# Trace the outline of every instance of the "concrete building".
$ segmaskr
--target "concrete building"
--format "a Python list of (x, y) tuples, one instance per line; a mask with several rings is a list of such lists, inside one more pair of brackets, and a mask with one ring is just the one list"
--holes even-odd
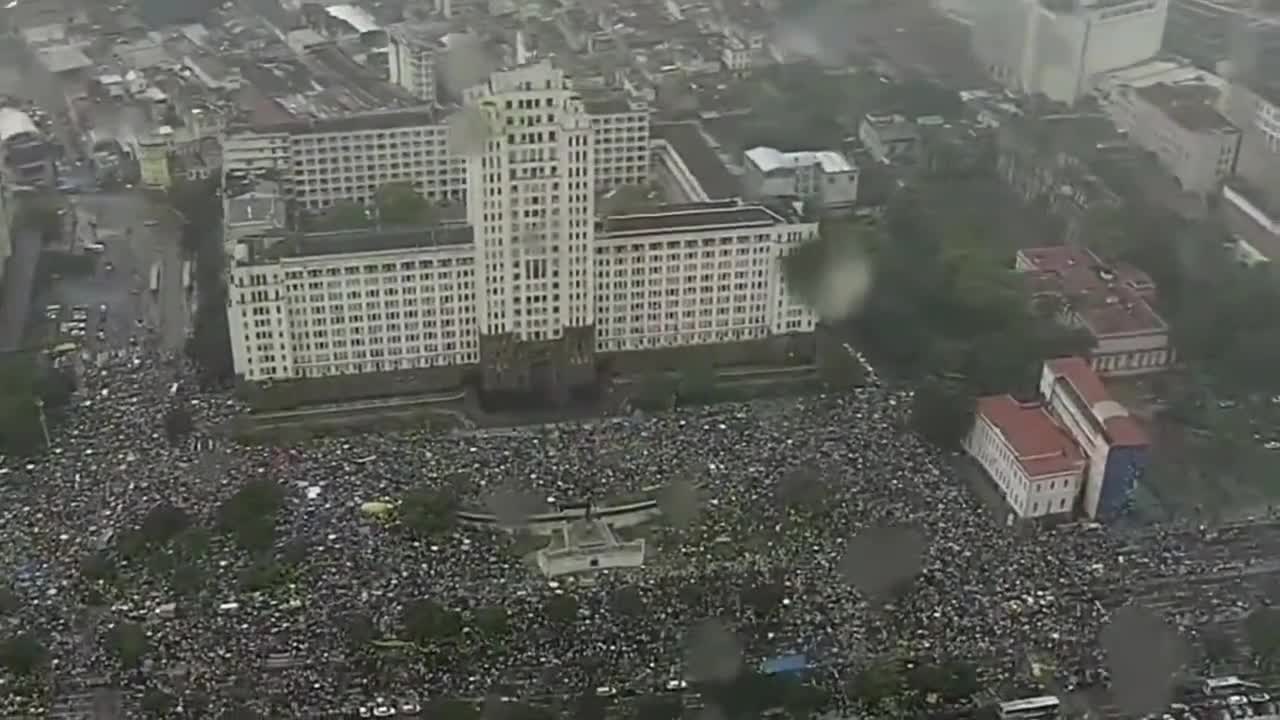
[(261, 176), (279, 181), (283, 193), (302, 208), (317, 209), (342, 201), (370, 202), (380, 187), (391, 182), (408, 182), (427, 198), (440, 203), (461, 202), (465, 195), (465, 160), (449, 152), (446, 125), (438, 121), (434, 113), (422, 110), (409, 110), (259, 127), (235, 127), (225, 130), (222, 140), (224, 184), (231, 185)]
[(596, 228), (595, 249), (597, 348), (600, 352), (625, 352), (664, 348), (745, 342), (812, 333), (817, 321), (816, 315), (788, 292), (782, 270), (783, 257), (817, 234), (818, 223), (788, 217), (762, 206), (725, 201), (663, 207), (657, 212), (609, 217)]
[(475, 231), (477, 280), (476, 305), (484, 359), (485, 386), (520, 391), (540, 383), (533, 375), (548, 372), (550, 384), (561, 388), (594, 380), (594, 274), (592, 270), (592, 230), (595, 213), (593, 129), (587, 110), (561, 70), (543, 62), (493, 74), (487, 83), (464, 92), (466, 106), (479, 110), (488, 129), (484, 150), (467, 159), (467, 218)]
[(811, 202), (823, 210), (838, 210), (851, 209), (857, 202), (859, 171), (843, 154), (832, 151), (781, 152), (773, 148), (761, 146), (748, 150), (745, 154), (744, 188), (748, 197), (763, 198), (797, 198)]
[(1159, 52), (1168, 10), (1168, 0), (994, 0), (985, 4), (976, 17), (972, 36), (974, 53), (993, 79), (1010, 91), (1025, 95), (1042, 94), (1050, 100), (1071, 105), (1089, 93), (1093, 76), (1152, 58)]
[(1203, 68), (1226, 71), (1228, 66), (1234, 76), (1251, 75), (1259, 68), (1272, 67), (1280, 57), (1280, 17), (1263, 9), (1261, 0), (1170, 0), (1163, 45), (1165, 51), (1186, 58)]
[(1122, 515), (1129, 508), (1135, 488), (1147, 466), (1149, 442), (1145, 431), (1125, 407), (1113, 399), (1087, 361), (1077, 357), (1053, 359), (1043, 365), (1039, 388), (1039, 393), (1046, 409), (1068, 433), (1088, 460), (1080, 500), (1080, 510), (1086, 517), (1106, 521)]
[(777, 210), (733, 200), (673, 206), (597, 220), (594, 205), (596, 127), (579, 95), (552, 65), (541, 63), (494, 74), (488, 84), (467, 91), (467, 101), (490, 128), (482, 151), (467, 159), (467, 224), (303, 234), (281, 229), (278, 195), (271, 192), (228, 199), (228, 236), (232, 255), (229, 312), (236, 372), (255, 381), (414, 369), (478, 367), (484, 389), (497, 392), (557, 391), (595, 381), (596, 355), (745, 343), (812, 335), (817, 317), (789, 294), (782, 273), (782, 258), (817, 233), (817, 224)]
[(54, 158), (45, 138), (28, 114), (13, 108), (0, 108), (0, 170), (5, 181), (13, 185), (36, 187), (51, 187), (55, 180)]
[(647, 104), (632, 101), (619, 92), (605, 95), (584, 96), (584, 103), (592, 124), (594, 151), (594, 182), (597, 194), (625, 185), (642, 185), (648, 182), (650, 175), (650, 130), (651, 110)]
[(1183, 190), (1203, 195), (1216, 193), (1223, 180), (1233, 173), (1242, 133), (1215, 108), (1220, 96), (1219, 89), (1207, 84), (1179, 84), (1157, 83), (1140, 87), (1120, 86), (1104, 99), (1104, 106), (1119, 128), (1126, 131), (1135, 144), (1155, 154), (1162, 166), (1178, 180)]
[(391, 27), (388, 32), (387, 45), (388, 80), (429, 104), (437, 103), (436, 76), (436, 59), (444, 50), (443, 39), (447, 32), (447, 27), (424, 26), (403, 24)]
[(1269, 212), (1273, 209), (1280, 212), (1280, 89), (1270, 84), (1253, 84), (1238, 80), (1231, 83), (1227, 105), (1228, 118), (1241, 130), (1241, 145), (1235, 170), (1238, 178), (1250, 187), (1249, 193), (1255, 196), (1254, 202), (1263, 206)]
[(230, 265), (228, 317), (233, 359), (237, 375), (251, 381), (329, 376), (443, 366), (472, 365), (478, 361), (477, 288), (476, 257), (471, 229), (462, 224), (432, 228), (406, 228), (310, 234), (276, 231), (242, 237), (235, 245)]
[(1067, 432), (1038, 404), (1019, 403), (1009, 395), (981, 397), (978, 402), (974, 425), (964, 441), (964, 448), (983, 468), (1000, 491), (1011, 511), (1011, 520), (1071, 515), (1081, 487), (1086, 461)]
[(867, 114), (860, 123), (858, 137), (872, 158), (882, 163), (889, 164), (915, 163), (920, 159), (922, 142), (919, 129), (913, 122), (901, 115), (887, 115)]
[(1150, 277), (1138, 269), (1125, 265), (1108, 265), (1088, 250), (1073, 245), (1019, 250), (1014, 268), (1026, 273), (1036, 302), (1053, 303), (1059, 322), (1067, 326), (1085, 329), (1096, 344), (1089, 358), (1092, 369), (1102, 376), (1138, 375), (1164, 371), (1175, 362), (1175, 352), (1170, 341), (1168, 325), (1148, 303), (1155, 297), (1156, 288)]

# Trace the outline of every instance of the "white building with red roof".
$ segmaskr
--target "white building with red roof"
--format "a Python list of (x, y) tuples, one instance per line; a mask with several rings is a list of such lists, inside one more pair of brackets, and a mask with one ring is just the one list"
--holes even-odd
[(1078, 356), (1049, 360), (1043, 366), (1039, 389), (1046, 410), (1070, 436), (1088, 459), (1088, 466), (1085, 473), (1081, 511), (1090, 518), (1106, 520), (1124, 513), (1147, 464), (1149, 441), (1145, 430), (1124, 406), (1114, 400), (1088, 362)]
[(1141, 270), (1125, 264), (1107, 264), (1087, 249), (1073, 246), (1057, 246), (1019, 250), (1014, 267), (1029, 277), (1033, 298), (1056, 301), (1058, 320), (1067, 326), (1084, 328), (1094, 339), (1096, 345), (1089, 358), (1090, 366), (1103, 376), (1134, 375), (1162, 371), (1174, 363), (1175, 353), (1169, 338), (1169, 327), (1150, 304), (1156, 294), (1156, 286), (1149, 276)]
[(1014, 514), (1019, 518), (1032, 518), (1073, 513), (1088, 462), (1074, 440), (1038, 403), (1020, 403), (1008, 395), (980, 397), (974, 425), (964, 442), (965, 449), (985, 470), (999, 489)]

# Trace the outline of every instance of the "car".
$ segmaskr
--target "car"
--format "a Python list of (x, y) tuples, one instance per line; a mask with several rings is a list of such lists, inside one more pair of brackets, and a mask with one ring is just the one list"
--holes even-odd
[(373, 709), (373, 716), (381, 718), (392, 717), (396, 714), (396, 710), (394, 707), (386, 705), (376, 705)]
[(1276, 450), (1280, 449), (1280, 441), (1275, 440), (1271, 440), (1263, 444), (1263, 447), (1268, 450)]
[(98, 309), (100, 314), (105, 318), (108, 312), (109, 306), (104, 303), (99, 305)]
[(110, 261), (106, 261), (103, 266), (105, 271), (110, 272), (114, 270), (114, 264)]
[(145, 227), (154, 227), (158, 225), (160, 221), (153, 219), (148, 219), (143, 222)]
[(421, 707), (417, 702), (407, 701), (402, 701), (399, 706), (399, 712), (404, 715), (416, 715), (420, 713)]
[(671, 679), (666, 682), (665, 685), (666, 690), (671, 691), (681, 691), (687, 689), (688, 685), (687, 681), (680, 679)]
[(595, 695), (598, 697), (612, 697), (617, 694), (616, 690), (610, 686), (600, 686), (595, 689)]
[(106, 338), (106, 333), (105, 329), (99, 329), (96, 334), (96, 339), (100, 342), (105, 342)]
[(368, 718), (372, 717), (372, 708), (365, 706), (360, 706), (357, 711), (360, 718)]

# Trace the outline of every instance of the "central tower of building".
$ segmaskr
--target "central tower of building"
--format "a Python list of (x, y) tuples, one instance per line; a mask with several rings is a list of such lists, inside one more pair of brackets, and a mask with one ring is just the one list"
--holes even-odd
[(477, 306), (485, 389), (517, 392), (540, 391), (560, 392), (594, 380), (594, 274), (593, 270), (594, 166), (591, 121), (579, 94), (573, 91), (564, 73), (545, 61), (493, 74), (487, 83), (465, 91), (462, 121), (483, 126), (485, 140), (468, 154), (467, 213), (476, 238)]

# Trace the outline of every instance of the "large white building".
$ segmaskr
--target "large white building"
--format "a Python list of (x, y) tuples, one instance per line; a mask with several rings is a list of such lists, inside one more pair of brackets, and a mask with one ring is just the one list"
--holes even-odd
[(402, 24), (388, 28), (387, 47), (388, 81), (408, 91), (417, 98), (433, 105), (437, 100), (436, 75), (436, 59), (443, 51), (443, 38), (447, 31), (447, 27), (418, 26), (409, 24)]
[(976, 18), (973, 33), (974, 52), (992, 77), (1009, 90), (1022, 94), (1041, 94), (1054, 101), (1072, 105), (1091, 90), (1091, 79), (1100, 74), (1147, 60), (1159, 53), (1168, 10), (1168, 0), (993, 0), (984, 5)]
[[(432, 110), (418, 109), (356, 115), (348, 117), (256, 127), (235, 127), (227, 129), (221, 138), (224, 179), (228, 185), (254, 177), (270, 177), (279, 181), (283, 192), (305, 209), (320, 209), (342, 201), (370, 202), (379, 187), (391, 182), (409, 182), (431, 201), (454, 204), (466, 200), (467, 162), (451, 148), (448, 122)], [(615, 99), (605, 102), (586, 103), (593, 128), (596, 193), (621, 185), (645, 183), (649, 174), (650, 145), (649, 108)]]
[(786, 212), (733, 200), (660, 207), (647, 213), (596, 218), (594, 197), (598, 124), (559, 70), (544, 62), (494, 74), (489, 82), (466, 92), (467, 103), (488, 125), (487, 141), (467, 160), (467, 222), (424, 228), (386, 228), (307, 234), (286, 231), (264, 220), (275, 199), (244, 195), (243, 230), (231, 244), (229, 323), (236, 372), (246, 380), (259, 381), (438, 367), (479, 367), (486, 388), (522, 390), (548, 379), (573, 384), (595, 375), (595, 354), (748, 342), (813, 332), (817, 317), (789, 293), (781, 271), (784, 256), (817, 234), (818, 226)]
[(833, 151), (782, 152), (770, 147), (762, 146), (745, 151), (744, 187), (748, 195), (755, 197), (793, 197), (811, 201), (824, 210), (853, 208), (857, 200), (859, 171), (843, 154)]

